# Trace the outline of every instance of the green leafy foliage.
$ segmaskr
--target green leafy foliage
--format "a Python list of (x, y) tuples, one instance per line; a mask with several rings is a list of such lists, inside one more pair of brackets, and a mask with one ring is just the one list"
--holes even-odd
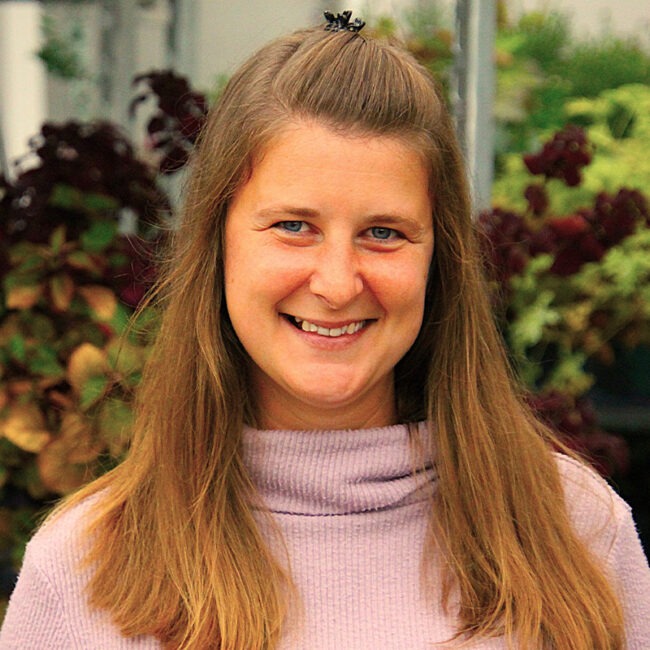
[(88, 76), (79, 50), (83, 42), (83, 31), (78, 23), (73, 24), (70, 29), (64, 29), (51, 16), (44, 16), (41, 27), (43, 42), (37, 55), (45, 65), (49, 73), (57, 77), (68, 80), (73, 79), (78, 79)]
[[(587, 391), (595, 381), (585, 362), (591, 357), (612, 361), (614, 340), (629, 348), (642, 343), (650, 344), (650, 229), (644, 225), (637, 232), (610, 249), (600, 261), (587, 263), (576, 273), (565, 278), (549, 273), (553, 258), (548, 253), (532, 259), (521, 274), (513, 276), (510, 281), (511, 297), (508, 302), (509, 318), (505, 332), (509, 344), (520, 366), (522, 375), (529, 385), (579, 395)], [(541, 364), (551, 350), (556, 365), (550, 371)]]
[[(578, 98), (567, 100), (563, 110), (567, 121), (582, 126), (595, 154), (594, 159), (584, 171), (582, 183), (576, 187), (568, 187), (559, 181), (550, 181), (549, 186), (550, 212), (560, 215), (572, 212), (591, 201), (599, 191), (614, 192), (622, 186), (645, 190), (650, 183), (650, 157), (646, 154), (650, 149), (650, 85), (632, 84), (604, 91), (596, 98)], [(506, 208), (521, 211), (528, 209), (524, 191), (530, 182), (530, 176), (521, 155), (515, 151), (500, 156), (500, 172), (493, 186), (493, 197), (496, 204)], [(542, 131), (549, 137), (553, 131)]]
[[(156, 169), (142, 162), (120, 129), (106, 122), (46, 124), (31, 142), (31, 150), (18, 164), (14, 181), (0, 177), (0, 460), (0, 578), (19, 566), (25, 544), (42, 512), (59, 496), (69, 493), (118, 463), (130, 443), (133, 392), (140, 379), (159, 316), (153, 307), (137, 310), (156, 275), (156, 253), (163, 230), (151, 215), (168, 216), (171, 202), (157, 184), (161, 174), (171, 173), (171, 158), (182, 165), (205, 116), (205, 98), (192, 92), (181, 105), (172, 93), (189, 89), (185, 79), (163, 71), (144, 76), (150, 86), (148, 94), (157, 96), (159, 109), (147, 128), (164, 152)], [(121, 230), (121, 215), (135, 216), (138, 231), (126, 234)], [(174, 145), (167, 151), (162, 140), (170, 134)], [(0, 584), (0, 611), (5, 591), (11, 586)], [(177, 155), (178, 146), (183, 149), (185, 157)]]
[[(650, 55), (635, 39), (610, 36), (588, 40), (580, 39), (572, 33), (568, 16), (554, 11), (527, 13), (515, 24), (503, 23), (497, 34), (497, 97), (496, 110), (498, 155), (520, 153), (535, 147), (552, 132), (563, 127), (569, 119), (568, 103), (578, 98), (594, 98), (606, 91), (633, 84), (650, 85)], [(506, 177), (510, 172), (507, 162), (498, 157), (498, 171)]]
[(565, 60), (560, 62), (563, 69), (556, 70), (571, 80), (572, 96), (596, 97), (605, 90), (611, 89), (630, 84), (650, 84), (650, 56), (634, 39), (609, 36), (604, 39), (592, 40), (576, 43)]
[[(482, 214), (479, 220), (486, 236), (486, 254), (493, 279), (502, 333), (518, 372), (530, 391), (532, 406), (574, 446), (589, 455), (604, 474), (622, 474), (628, 464), (624, 441), (599, 429), (585, 395), (595, 382), (594, 367), (611, 365), (627, 351), (650, 344), (650, 209), (643, 191), (650, 178), (644, 151), (650, 143), (647, 112), (650, 89), (637, 84), (603, 92), (599, 98), (574, 100), (565, 107), (585, 129), (570, 125), (552, 136), (536, 154), (508, 156), (509, 174), (495, 183), (496, 200), (504, 204)], [(539, 180), (531, 183), (531, 174)]]

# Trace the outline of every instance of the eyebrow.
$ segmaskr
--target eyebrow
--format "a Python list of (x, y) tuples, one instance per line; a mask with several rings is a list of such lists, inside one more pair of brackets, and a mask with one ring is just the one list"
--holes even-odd
[(280, 207), (266, 208), (261, 210), (257, 213), (259, 217), (279, 217), (289, 215), (304, 218), (316, 218), (322, 215), (317, 210), (306, 208), (290, 206), (278, 206)]
[[(365, 219), (368, 223), (379, 221), (387, 226), (392, 226), (411, 229), (415, 234), (421, 234), (427, 229), (418, 221), (409, 217), (387, 213), (369, 214)], [(259, 211), (258, 216), (262, 218), (271, 218), (289, 216), (312, 219), (320, 218), (323, 215), (318, 211), (311, 208), (292, 206), (277, 206), (279, 207), (266, 208)]]

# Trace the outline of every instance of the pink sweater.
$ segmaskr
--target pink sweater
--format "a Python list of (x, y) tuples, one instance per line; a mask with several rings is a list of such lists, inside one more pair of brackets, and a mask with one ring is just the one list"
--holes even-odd
[[(301, 595), (304, 610), (300, 625), (291, 615), (281, 649), (327, 650), (423, 650), (452, 636), (456, 620), (444, 614), (437, 602), (426, 601), (421, 592), (420, 575), (421, 551), (426, 530), (428, 506), (426, 484), (436, 484), (431, 467), (413, 477), (412, 462), (407, 431), (402, 425), (379, 429), (325, 432), (245, 431), (244, 455), (256, 484), (284, 534), (292, 564), (292, 574)], [(0, 634), (0, 650), (159, 650), (160, 644), (152, 638), (123, 638), (103, 612), (90, 611), (83, 594), (87, 577), (78, 570), (82, 546), (79, 537), (89, 505), (85, 503), (39, 530), (27, 548), (24, 565)], [(650, 572), (628, 508), (598, 477), (575, 461), (560, 457), (558, 461), (574, 526), (608, 570), (621, 595), (627, 618), (628, 650), (650, 650)], [(475, 650), (505, 650), (503, 639), (490, 639), (468, 646)]]

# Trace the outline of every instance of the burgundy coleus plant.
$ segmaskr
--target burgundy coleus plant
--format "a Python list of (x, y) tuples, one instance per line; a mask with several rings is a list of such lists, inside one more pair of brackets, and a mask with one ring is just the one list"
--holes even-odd
[(159, 171), (164, 174), (171, 174), (182, 168), (187, 162), (207, 115), (208, 105), (205, 95), (193, 90), (185, 78), (177, 75), (172, 70), (154, 71), (136, 77), (133, 84), (142, 89), (131, 103), (130, 112), (132, 116), (139, 105), (152, 98), (157, 106), (147, 124), (151, 148), (160, 153)]
[[(88, 243), (84, 251), (88, 257), (69, 270), (71, 281), (84, 283), (90, 273), (95, 281), (115, 289), (129, 306), (136, 306), (153, 279), (150, 260), (154, 239), (160, 231), (154, 226), (161, 213), (170, 211), (169, 199), (157, 185), (155, 170), (140, 160), (124, 134), (114, 125), (106, 122), (82, 123), (72, 121), (58, 125), (46, 123), (30, 143), (30, 152), (17, 162), (15, 180), (0, 179), (0, 268), (6, 273), (10, 265), (11, 250), (22, 242), (47, 245), (56, 230), (63, 226), (67, 240)], [(126, 213), (135, 225), (135, 232), (123, 233), (121, 226)]]
[(582, 179), (581, 169), (592, 161), (591, 150), (584, 131), (580, 127), (569, 125), (562, 130), (556, 133), (550, 141), (546, 142), (538, 153), (525, 155), (523, 161), (532, 175), (542, 175), (548, 178), (558, 178), (571, 187), (579, 185)]
[(542, 420), (559, 435), (562, 441), (570, 448), (587, 458), (603, 476), (607, 477), (624, 475), (629, 468), (629, 450), (624, 440), (603, 430), (598, 426), (592, 403), (585, 397), (575, 397), (555, 391), (531, 395), (528, 399), (529, 404)]
[(554, 256), (550, 272), (559, 276), (569, 276), (579, 271), (586, 262), (599, 262), (609, 249), (633, 233), (640, 224), (650, 225), (650, 214), (646, 197), (637, 190), (623, 188), (614, 195), (603, 192), (597, 195), (593, 204), (568, 215), (556, 215), (551, 212), (548, 191), (549, 182), (555, 178), (570, 187), (578, 186), (582, 179), (581, 171), (592, 159), (591, 147), (583, 130), (576, 126), (570, 125), (559, 132), (536, 153), (524, 157), (524, 163), (530, 174), (544, 177), (542, 183), (530, 183), (523, 192), (529, 209), (522, 213), (495, 208), (480, 215), (479, 221), (486, 238), (487, 257), (499, 282), (506, 283), (512, 275), (520, 274), (530, 258), (546, 252)]
[(561, 276), (568, 276), (579, 271), (585, 262), (599, 262), (608, 250), (633, 233), (640, 224), (650, 225), (650, 214), (645, 196), (637, 190), (621, 189), (613, 196), (603, 192), (597, 195), (593, 207), (587, 208), (566, 217), (549, 219), (546, 226), (552, 233), (555, 240), (555, 259), (550, 271)]
[[(522, 312), (533, 305), (519, 291), (528, 291), (530, 281), (537, 281), (540, 294), (550, 296), (551, 303), (537, 303), (532, 309), (549, 307), (545, 314), (556, 320), (546, 321), (539, 315), (533, 326), (540, 331), (530, 337), (533, 342), (513, 354), (527, 356), (522, 362), (526, 369), (535, 364), (540, 372), (528, 375), (532, 391), (541, 389), (546, 392), (530, 396), (531, 404), (544, 420), (559, 433), (569, 446), (588, 456), (603, 475), (622, 474), (627, 466), (627, 449), (623, 440), (598, 428), (588, 397), (548, 390), (546, 382), (556, 367), (559, 355), (584, 346), (584, 357), (599, 358), (611, 350), (607, 343), (618, 330), (609, 327), (611, 304), (590, 305), (586, 296), (573, 294), (572, 281), (587, 263), (598, 263), (613, 248), (645, 226), (650, 226), (650, 214), (646, 197), (638, 190), (624, 188), (614, 193), (600, 192), (590, 204), (568, 214), (558, 214), (553, 211), (551, 196), (553, 184), (562, 183), (569, 187), (577, 187), (582, 181), (582, 171), (592, 160), (592, 149), (583, 130), (575, 126), (567, 126), (535, 153), (524, 157), (524, 165), (530, 174), (541, 179), (529, 184), (523, 192), (528, 209), (521, 211), (496, 207), (479, 215), (479, 224), (483, 237), (484, 255), (495, 290), (494, 294), (505, 339), (512, 344), (512, 332), (516, 331), (521, 340)], [(550, 255), (549, 265), (538, 275), (528, 275), (530, 261), (541, 255)], [(574, 325), (559, 321), (566, 315), (572, 316)], [(527, 278), (522, 284), (512, 280)], [(529, 327), (533, 320), (531, 315), (527, 321)]]

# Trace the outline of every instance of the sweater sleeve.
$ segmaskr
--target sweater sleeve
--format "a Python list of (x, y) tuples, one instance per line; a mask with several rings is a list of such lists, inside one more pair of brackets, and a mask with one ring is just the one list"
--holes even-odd
[(620, 599), (624, 611), (626, 630), (627, 650), (650, 650), (650, 569), (635, 526), (630, 508), (601, 477), (581, 463), (569, 458), (559, 456), (559, 467), (563, 480), (567, 507), (578, 534), (602, 564), (602, 568), (606, 571)]
[(61, 596), (45, 574), (41, 572), (28, 548), (19, 579), (11, 597), (0, 635), (0, 650), (42, 650), (46, 647), (50, 650), (69, 650), (77, 646), (68, 634)]
[(625, 509), (619, 523), (608, 558), (608, 565), (623, 605), (626, 623), (627, 650), (650, 650), (650, 569), (630, 512), (627, 504), (623, 504)]
[(98, 497), (94, 495), (45, 522), (27, 545), (23, 566), (9, 604), (0, 634), (0, 650), (159, 650), (160, 645), (156, 639), (146, 636), (124, 638), (106, 612), (89, 607), (86, 591), (92, 571), (84, 563), (87, 548), (86, 527), (90, 510)]

